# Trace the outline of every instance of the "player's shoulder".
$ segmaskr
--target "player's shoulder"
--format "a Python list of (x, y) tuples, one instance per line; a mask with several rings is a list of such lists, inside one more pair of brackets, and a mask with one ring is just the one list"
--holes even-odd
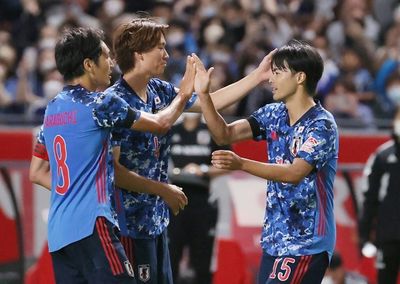
[(328, 129), (337, 130), (337, 125), (333, 115), (319, 104), (318, 104), (315, 109), (314, 114), (309, 117), (309, 122), (308, 120), (307, 125), (311, 127), (315, 127), (321, 129)]
[(115, 95), (121, 97), (123, 97), (128, 92), (127, 87), (127, 83), (121, 78), (120, 78), (112, 85), (105, 90), (104, 93), (108, 95)]
[(156, 91), (157, 92), (161, 92), (165, 93), (166, 92), (168, 93), (174, 90), (174, 86), (170, 83), (166, 81), (162, 80), (158, 78), (153, 78), (149, 80), (148, 86), (149, 88)]
[(257, 116), (278, 117), (285, 113), (286, 108), (284, 104), (285, 103), (279, 102), (275, 103), (273, 103), (267, 104), (257, 110), (253, 113), (253, 116)]

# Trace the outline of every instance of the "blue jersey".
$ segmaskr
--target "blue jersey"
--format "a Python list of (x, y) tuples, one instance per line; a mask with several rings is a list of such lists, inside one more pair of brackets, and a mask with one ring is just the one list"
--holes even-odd
[(38, 137), (39, 143), (45, 144), (49, 157), (52, 179), (51, 202), (48, 225), (48, 239), (50, 252), (56, 251), (71, 243), (78, 241), (92, 234), (97, 216), (103, 216), (115, 224), (112, 216), (109, 196), (113, 188), (114, 171), (110, 148), (110, 132), (112, 127), (129, 127), (140, 117), (140, 112), (133, 112), (125, 101), (116, 96), (90, 92), (78, 85), (65, 87), (48, 105), (45, 114), (43, 127)]
[[(168, 183), (168, 165), (170, 149), (170, 142), (171, 134), (161, 135), (157, 135), (147, 132), (141, 132), (124, 129), (113, 131), (113, 144), (121, 147), (120, 164), (142, 176), (152, 180)], [(153, 238), (161, 234), (169, 224), (169, 211), (167, 206), (163, 200), (158, 196), (141, 193), (128, 192), (116, 188), (114, 201), (120, 227), (122, 234), (134, 238)], [(122, 77), (121, 79), (112, 86), (106, 90), (106, 93), (113, 93), (124, 99), (133, 108), (150, 113), (156, 113), (161, 110), (170, 105), (172, 101), (177, 95), (174, 88), (170, 83), (157, 79), (151, 79), (148, 84), (147, 89), (147, 102), (143, 101), (134, 91)], [(194, 95), (187, 103), (186, 108), (190, 108), (198, 97)]]
[(279, 182), (267, 181), (266, 202), (266, 211), (261, 241), (262, 248), (267, 253), (273, 256), (291, 255), (295, 256), (316, 254), (325, 251), (332, 255), (335, 242), (335, 223), (333, 209), (333, 184), (337, 166), (338, 152), (338, 136), (337, 127), (332, 115), (318, 104), (305, 113), (294, 125), (290, 126), (288, 111), (283, 103), (267, 104), (252, 114), (249, 120), (252, 125), (253, 133), (256, 140), (267, 140), (269, 163), (278, 164), (290, 164), (296, 158), (302, 159), (314, 167), (314, 170), (297, 185)]

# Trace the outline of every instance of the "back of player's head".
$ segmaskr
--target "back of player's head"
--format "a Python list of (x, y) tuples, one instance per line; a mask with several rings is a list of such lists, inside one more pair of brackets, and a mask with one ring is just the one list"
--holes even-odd
[(97, 65), (98, 60), (102, 53), (101, 43), (102, 43), (104, 37), (102, 32), (100, 31), (89, 28), (72, 28), (64, 31), (56, 45), (55, 50), (55, 56), (57, 68), (64, 78), (64, 80), (68, 81), (81, 76), (84, 74), (84, 70), (83, 63), (86, 58), (93, 60)]
[(306, 76), (306, 88), (307, 92), (311, 95), (315, 94), (316, 87), (318, 82), (322, 75), (323, 69), (323, 61), (320, 55), (316, 49), (305, 43), (297, 40), (292, 40), (287, 44), (277, 50), (272, 59), (271, 66), (274, 66), (279, 69), (284, 70), (288, 68), (293, 72), (304, 72)]
[(167, 25), (158, 23), (151, 18), (135, 18), (133, 21), (120, 25), (113, 34), (113, 52), (117, 63), (122, 73), (126, 73), (135, 67), (134, 52), (142, 53), (143, 52), (148, 52), (159, 44), (161, 36), (165, 34), (165, 29), (169, 26)]

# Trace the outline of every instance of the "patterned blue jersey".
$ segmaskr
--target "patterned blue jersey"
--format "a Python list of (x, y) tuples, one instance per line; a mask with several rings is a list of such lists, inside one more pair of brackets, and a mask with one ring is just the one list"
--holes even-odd
[(42, 129), (38, 136), (38, 142), (45, 144), (48, 153), (52, 177), (51, 201), (48, 225), (48, 239), (50, 252), (58, 250), (69, 244), (82, 239), (92, 234), (97, 216), (103, 216), (115, 224), (112, 216), (109, 196), (113, 188), (114, 174), (110, 143), (110, 132), (112, 127), (129, 127), (140, 117), (140, 112), (133, 112), (125, 101), (116, 96), (90, 92), (78, 85), (65, 87), (48, 105), (46, 110)]
[[(157, 135), (147, 132), (140, 132), (131, 130), (121, 129), (113, 132), (112, 136), (113, 144), (121, 147), (120, 163), (127, 168), (146, 178), (156, 181), (168, 183), (168, 164), (170, 149), (170, 142), (171, 134), (161, 135)], [(153, 238), (161, 234), (169, 224), (169, 211), (167, 206), (163, 200), (158, 196), (141, 193), (128, 192), (117, 188), (113, 200), (122, 234), (135, 238)], [(156, 113), (161, 110), (170, 105), (172, 101), (177, 95), (174, 88), (170, 83), (157, 79), (151, 79), (148, 84), (147, 89), (147, 102), (144, 102), (134, 91), (122, 77), (121, 79), (112, 86), (106, 90), (106, 93), (113, 93), (124, 99), (133, 108), (150, 113)], [(194, 94), (185, 107), (190, 108), (198, 97)]]
[(293, 162), (294, 158), (301, 158), (313, 166), (314, 170), (297, 185), (279, 182), (267, 181), (266, 202), (266, 211), (261, 241), (262, 248), (267, 253), (273, 256), (295, 255), (293, 256), (315, 254), (325, 251), (332, 255), (335, 242), (335, 226), (333, 208), (333, 184), (337, 166), (338, 152), (338, 136), (337, 127), (332, 115), (318, 104), (305, 113), (294, 125), (290, 126), (288, 111), (283, 103), (276, 103), (266, 105), (253, 113), (249, 119), (256, 140), (267, 140), (269, 163), (278, 164), (288, 164)]

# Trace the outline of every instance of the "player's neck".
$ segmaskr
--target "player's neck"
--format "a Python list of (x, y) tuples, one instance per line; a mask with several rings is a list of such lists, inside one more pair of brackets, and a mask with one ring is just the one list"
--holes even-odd
[(87, 90), (92, 92), (97, 90), (97, 87), (95, 83), (90, 80), (87, 76), (83, 75), (83, 76), (73, 79), (67, 82), (68, 85), (70, 85), (74, 86), (79, 85), (81, 86)]
[(150, 78), (145, 76), (146, 75), (139, 74), (133, 70), (123, 75), (123, 77), (128, 84), (143, 101), (147, 101), (147, 86), (149, 82)]
[(292, 125), (298, 121), (309, 109), (316, 105), (316, 104), (313, 98), (307, 94), (303, 93), (305, 94), (300, 94), (293, 96), (287, 101), (285, 103), (286, 107), (288, 110), (289, 117), (290, 121), (290, 125)]

